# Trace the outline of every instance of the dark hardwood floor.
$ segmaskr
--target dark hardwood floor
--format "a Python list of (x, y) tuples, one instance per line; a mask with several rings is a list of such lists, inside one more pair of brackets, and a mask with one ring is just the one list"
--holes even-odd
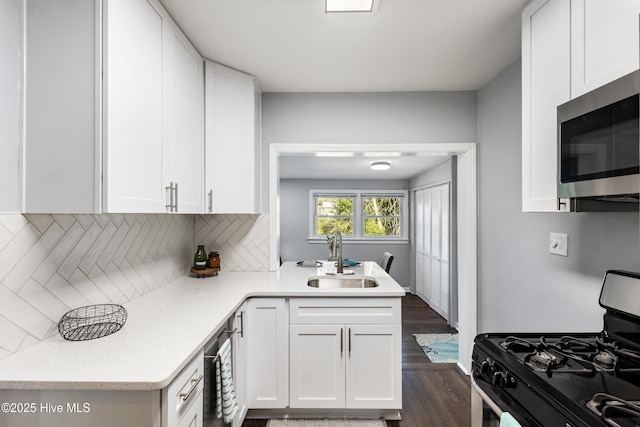
[[(470, 380), (455, 364), (431, 363), (413, 338), (412, 333), (445, 333), (454, 332), (439, 315), (429, 308), (427, 304), (414, 295), (408, 294), (402, 300), (402, 317), (403, 335), (402, 339), (403, 359), (403, 398), (402, 421), (387, 421), (388, 427), (470, 427)], [(266, 420), (245, 420), (242, 427), (266, 427)]]
[(432, 310), (421, 299), (414, 295), (407, 294), (402, 300), (403, 320), (403, 397), (402, 422), (388, 422), (389, 427), (470, 427), (470, 380), (455, 364), (441, 363), (431, 363), (414, 339), (412, 334), (423, 333), (442, 333), (457, 332), (446, 324), (445, 320)]

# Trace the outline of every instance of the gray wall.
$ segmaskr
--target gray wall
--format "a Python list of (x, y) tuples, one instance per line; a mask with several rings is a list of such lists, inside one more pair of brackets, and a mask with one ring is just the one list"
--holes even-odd
[[(282, 179), (280, 183), (280, 226), (281, 230), (280, 241), (280, 250), (283, 261), (296, 261), (308, 259), (326, 259), (329, 253), (327, 243), (308, 243), (310, 214), (309, 201), (309, 189), (346, 189), (365, 190), (369, 189), (382, 190), (407, 190), (409, 181), (403, 180), (328, 180)], [(358, 260), (366, 260), (379, 261), (386, 250), (394, 255), (390, 274), (401, 286), (410, 287), (410, 255), (409, 244), (348, 243), (343, 241), (343, 257)]]
[[(602, 309), (597, 305), (602, 277), (607, 269), (640, 270), (639, 213), (522, 213), (521, 208), (521, 65), (519, 60), (502, 72), (478, 92), (479, 278), (479, 331), (596, 331), (602, 328)], [(549, 232), (567, 233), (569, 237), (569, 257), (548, 254)]]
[(475, 142), (477, 134), (476, 121), (476, 91), (461, 92), (379, 93), (263, 93), (262, 141), (265, 146), (271, 143), (415, 143)]

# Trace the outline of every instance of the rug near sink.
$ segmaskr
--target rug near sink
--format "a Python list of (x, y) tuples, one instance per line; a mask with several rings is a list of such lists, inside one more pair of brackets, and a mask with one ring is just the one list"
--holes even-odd
[(267, 424), (267, 427), (386, 427), (386, 422), (381, 419), (270, 419)]
[(436, 363), (458, 363), (458, 334), (413, 334), (413, 336), (431, 362)]

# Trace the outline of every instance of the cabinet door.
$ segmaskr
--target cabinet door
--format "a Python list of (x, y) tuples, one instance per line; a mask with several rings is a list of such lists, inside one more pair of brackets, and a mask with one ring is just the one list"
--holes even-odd
[(640, 2), (636, 0), (618, 0), (611, 2), (596, 0), (571, 0), (571, 98), (575, 98), (581, 95), (638, 69), (639, 65), (638, 57), (639, 51), (638, 35), (639, 25)]
[(346, 388), (346, 407), (361, 409), (367, 408), (386, 409), (397, 409), (402, 407), (402, 382), (401, 325), (347, 325), (347, 331)]
[(203, 60), (177, 26), (167, 18), (165, 22), (165, 36), (163, 41), (164, 63), (163, 75), (164, 99), (163, 128), (163, 156), (165, 165), (164, 186), (169, 186), (170, 182), (178, 184), (177, 199), (177, 213), (203, 213), (204, 158), (204, 79)]
[(25, 63), (24, 78), (24, 211), (28, 213), (94, 213), (100, 211), (99, 119), (100, 85), (96, 83), (100, 73), (99, 50), (96, 45), (100, 27), (96, 19), (99, 2), (82, 0), (30, 0), (23, 2), (25, 11), (24, 46)]
[(104, 39), (105, 65), (103, 158), (104, 164), (104, 211), (109, 212), (165, 212), (165, 193), (162, 172), (162, 54), (163, 16), (146, 0), (111, 0), (104, 2), (106, 22)]
[(233, 420), (232, 427), (241, 427), (248, 409), (246, 395), (246, 346), (245, 319), (248, 303), (244, 302), (236, 312), (233, 322), (233, 329), (238, 330), (232, 339), (233, 369), (233, 373), (236, 396), (239, 408), (239, 412)]
[(268, 408), (285, 408), (288, 404), (288, 324), (285, 299), (281, 298), (253, 298), (248, 301), (248, 308), (245, 322), (246, 326), (246, 332), (247, 402), (249, 409)]
[(259, 190), (257, 183), (260, 171), (256, 167), (258, 156), (255, 125), (256, 121), (256, 92), (255, 79), (248, 75), (211, 62), (207, 62), (205, 80), (205, 101), (206, 105), (205, 128), (206, 141), (205, 150), (205, 190), (207, 194), (207, 213), (260, 213)]
[(345, 404), (345, 327), (341, 325), (290, 325), (290, 408), (342, 408)]
[(537, 0), (529, 4), (522, 16), (522, 185), (522, 210), (528, 212), (558, 211), (556, 176), (557, 170), (557, 106), (569, 100), (570, 96), (570, 2), (563, 0)]
[(203, 392), (200, 392), (189, 409), (177, 426), (178, 427), (203, 427)]
[(21, 71), (20, 48), (21, 35), (20, 22), (20, 0), (5, 0), (0, 3), (0, 61), (3, 65), (0, 69), (0, 142), (0, 198), (0, 213), (21, 212), (19, 191), (20, 185), (19, 173), (20, 121), (19, 115), (20, 109), (20, 75)]

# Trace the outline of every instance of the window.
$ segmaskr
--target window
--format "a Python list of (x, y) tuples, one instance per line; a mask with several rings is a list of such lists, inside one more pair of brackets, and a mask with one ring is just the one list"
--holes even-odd
[(334, 234), (339, 229), (344, 236), (352, 236), (354, 228), (354, 209), (355, 195), (349, 195), (347, 194), (341, 195), (318, 194), (313, 196), (315, 209), (315, 231), (314, 235), (319, 236), (325, 236), (330, 234)]
[(368, 195), (363, 195), (362, 198), (364, 210), (364, 237), (400, 237), (401, 209), (401, 203), (403, 198), (396, 195), (390, 196)]
[(326, 242), (326, 236), (334, 234), (336, 230), (340, 230), (344, 238), (354, 241), (370, 242), (396, 240), (407, 240), (407, 213), (408, 209), (407, 195), (405, 191), (373, 191), (369, 190), (363, 191), (352, 190), (341, 192), (333, 190), (310, 190), (311, 207), (310, 224), (310, 240)]

